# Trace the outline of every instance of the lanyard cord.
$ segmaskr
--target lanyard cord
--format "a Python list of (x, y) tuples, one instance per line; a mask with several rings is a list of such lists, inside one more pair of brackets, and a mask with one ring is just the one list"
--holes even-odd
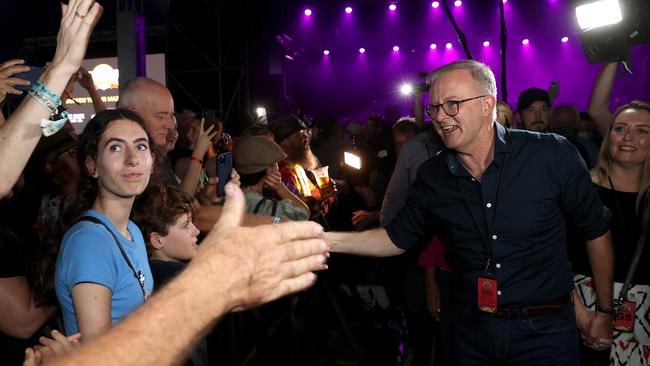
[[(467, 209), (478, 232), (479, 232), (486, 249), (486, 262), (485, 273), (488, 274), (492, 263), (493, 255), (491, 243), (488, 237), (484, 235), (478, 222), (478, 221), (472, 211), (468, 200), (462, 189), (459, 177), (456, 180), (458, 190), (463, 198)], [(497, 212), (501, 195), (503, 174), (505, 169), (505, 155), (502, 157), (496, 197), (493, 214), (492, 221), (488, 229), (488, 236), (494, 235)]]

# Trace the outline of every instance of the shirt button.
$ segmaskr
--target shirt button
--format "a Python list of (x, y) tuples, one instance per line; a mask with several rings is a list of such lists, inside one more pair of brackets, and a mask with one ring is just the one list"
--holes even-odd
[(487, 208), (491, 208), (492, 206), (492, 204), (491, 203), (487, 203), (486, 206)]
[(495, 267), (497, 268), (501, 268), (501, 264), (500, 263), (496, 263)]
[(500, 296), (502, 293), (499, 289), (497, 292), (497, 296), (498, 294)]
[(493, 234), (491, 238), (494, 240), (498, 239), (497, 238), (497, 235), (495, 234), (494, 236)]

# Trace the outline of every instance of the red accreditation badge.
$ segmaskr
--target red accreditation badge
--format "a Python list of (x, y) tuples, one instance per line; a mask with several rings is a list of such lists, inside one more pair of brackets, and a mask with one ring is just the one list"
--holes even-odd
[(495, 279), (479, 276), (477, 279), (477, 292), (478, 306), (479, 310), (491, 313), (496, 313), (497, 309), (497, 280)]
[(625, 301), (622, 306), (615, 315), (614, 326), (615, 329), (624, 332), (631, 332), (634, 330), (635, 316), (635, 302)]

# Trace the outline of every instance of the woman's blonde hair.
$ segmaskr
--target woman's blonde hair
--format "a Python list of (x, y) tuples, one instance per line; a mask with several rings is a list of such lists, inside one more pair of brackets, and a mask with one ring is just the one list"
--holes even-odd
[[(645, 111), (650, 114), (650, 103), (638, 100), (635, 100), (618, 108), (614, 114), (610, 131), (603, 138), (598, 161), (596, 166), (592, 172), (592, 176), (597, 183), (602, 184), (607, 182), (614, 162), (610, 152), (611, 134), (611, 130), (617, 117), (623, 112), (627, 110), (634, 110)], [(650, 219), (650, 151), (645, 159), (639, 185), (637, 201), (637, 212), (643, 215), (644, 222)]]

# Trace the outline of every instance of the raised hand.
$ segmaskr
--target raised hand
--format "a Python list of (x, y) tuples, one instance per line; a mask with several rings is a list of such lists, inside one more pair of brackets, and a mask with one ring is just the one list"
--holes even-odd
[(22, 91), (15, 88), (15, 86), (29, 86), (31, 82), (12, 76), (15, 74), (31, 70), (28, 66), (24, 66), (24, 60), (20, 59), (12, 59), (0, 64), (0, 104), (5, 100), (7, 94), (21, 95)]
[(207, 283), (218, 283), (222, 286), (207, 286), (215, 289), (214, 297), (229, 295), (231, 310), (243, 310), (278, 298), (293, 292), (304, 290), (315, 282), (317, 276), (312, 272), (327, 269), (326, 261), (329, 248), (321, 238), (323, 230), (318, 224), (311, 222), (293, 222), (260, 226), (254, 228), (240, 227), (246, 203), (240, 188), (230, 183), (226, 187), (226, 201), (218, 222), (201, 244), (199, 252), (192, 262), (195, 268), (213, 268), (203, 280)]

